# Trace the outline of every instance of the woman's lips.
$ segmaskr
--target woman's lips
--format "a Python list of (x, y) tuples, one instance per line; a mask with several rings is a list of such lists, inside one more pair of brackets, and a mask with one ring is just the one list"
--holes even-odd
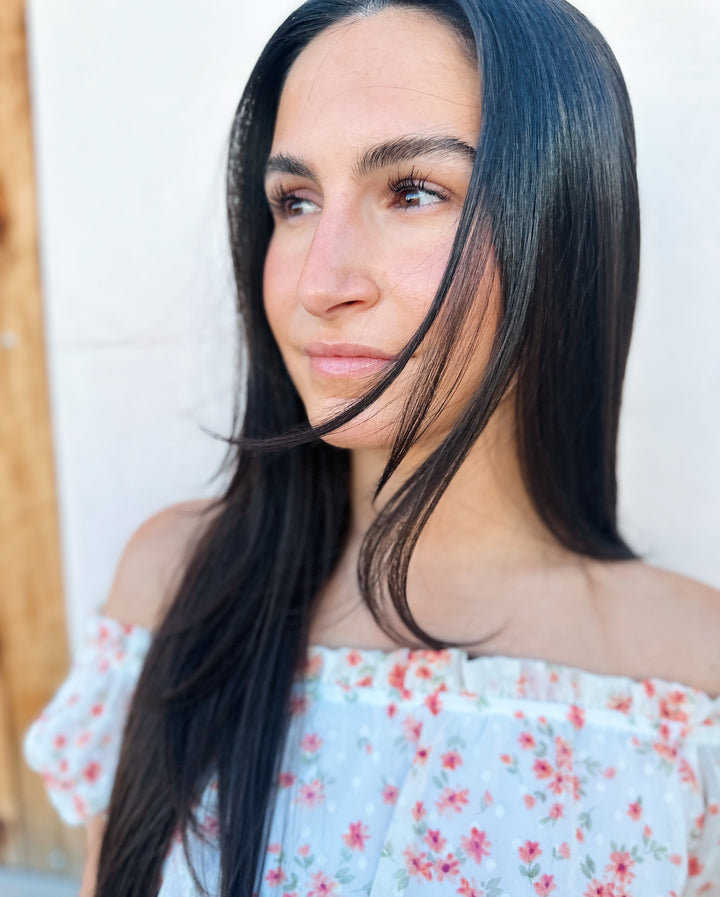
[(389, 361), (371, 357), (359, 356), (310, 356), (310, 366), (314, 373), (327, 377), (340, 377), (344, 378), (355, 375), (366, 375), (380, 370), (389, 364)]
[(324, 343), (318, 342), (305, 346), (305, 352), (309, 358), (312, 371), (317, 374), (324, 377), (338, 377), (343, 378), (368, 375), (379, 371), (393, 360), (394, 356), (375, 348), (357, 344), (343, 343)]

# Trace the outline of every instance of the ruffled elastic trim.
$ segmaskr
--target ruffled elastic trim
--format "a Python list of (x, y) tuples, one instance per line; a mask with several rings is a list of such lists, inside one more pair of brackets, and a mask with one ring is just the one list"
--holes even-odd
[[(655, 677), (639, 680), (628, 677), (593, 673), (582, 669), (539, 659), (492, 655), (470, 658), (464, 649), (426, 650), (397, 649), (392, 651), (310, 645), (305, 673), (309, 681), (336, 685), (343, 689), (371, 689), (385, 692), (389, 700), (426, 699), (437, 693), (458, 695), (472, 701), (479, 699), (517, 699), (579, 706), (586, 710), (612, 710), (627, 717), (681, 723), (693, 729), (717, 726), (720, 738), (720, 697), (713, 698), (703, 691), (684, 684)], [(87, 621), (86, 640), (97, 647), (110, 662), (137, 663), (141, 667), (152, 639), (152, 631), (139, 626), (123, 624), (112, 618), (96, 615)]]
[(311, 645), (304, 674), (307, 682), (319, 686), (331, 686), (359, 696), (381, 695), (388, 701), (429, 700), (454, 695), (467, 700), (469, 706), (483, 700), (504, 699), (555, 703), (590, 710), (614, 711), (630, 719), (644, 718), (681, 724), (686, 734), (702, 727), (716, 727), (720, 738), (720, 698), (712, 698), (705, 692), (680, 683), (653, 678), (638, 681), (628, 677), (599, 674), (543, 660), (490, 655), (470, 658), (464, 649), (428, 650), (397, 649), (389, 652), (374, 649), (330, 648), (320, 645)]
[(93, 614), (86, 621), (83, 633), (84, 653), (90, 652), (102, 655), (103, 660), (110, 665), (143, 663), (152, 640), (153, 635), (150, 630), (138, 625), (122, 623), (116, 619), (99, 614)]

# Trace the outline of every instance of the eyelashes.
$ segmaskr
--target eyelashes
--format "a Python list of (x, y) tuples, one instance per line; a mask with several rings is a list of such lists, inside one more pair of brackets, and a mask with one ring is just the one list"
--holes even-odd
[[(441, 203), (450, 199), (450, 194), (436, 185), (428, 186), (428, 179), (414, 168), (404, 175), (398, 174), (388, 179), (387, 190), (393, 205), (402, 209), (411, 209)], [(274, 215), (280, 218), (289, 218), (298, 217), (318, 209), (317, 204), (306, 196), (301, 196), (278, 181), (267, 194), (267, 201)]]
[[(427, 178), (419, 173), (413, 168), (409, 174), (403, 177), (398, 176), (388, 181), (388, 191), (397, 197), (404, 196), (407, 200), (413, 194), (424, 193), (434, 198), (435, 202), (447, 201), (451, 197), (447, 192), (436, 186), (428, 187)], [(414, 208), (436, 203), (421, 203), (403, 206), (405, 208)]]
[(310, 205), (315, 206), (316, 204), (307, 198), (299, 196), (291, 191), (287, 191), (282, 184), (278, 184), (268, 193), (267, 198), (268, 203), (273, 213), (277, 216), (283, 218), (297, 217), (298, 211), (295, 207), (305, 205)]
[(268, 196), (268, 204), (273, 213), (281, 218), (296, 218), (301, 214), (300, 207), (305, 206), (315, 206), (316, 204), (312, 200), (304, 198), (293, 193), (287, 193), (280, 186), (277, 190), (273, 190)]

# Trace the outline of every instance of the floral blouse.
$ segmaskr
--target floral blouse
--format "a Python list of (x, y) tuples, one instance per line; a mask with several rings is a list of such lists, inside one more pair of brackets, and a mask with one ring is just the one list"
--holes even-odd
[[(502, 897), (718, 897), (720, 893), (720, 700), (679, 683), (601, 675), (540, 660), (495, 656), (469, 657), (462, 649), (390, 651), (310, 646), (305, 670), (293, 686), (291, 729), (282, 762), (260, 897), (393, 897)], [(151, 632), (96, 615), (88, 621), (85, 645), (56, 696), (25, 736), (26, 759), (44, 778), (51, 798), (65, 822), (79, 824), (107, 808), (125, 715), (151, 639)], [(190, 837), (191, 859), (209, 894), (218, 893), (216, 783), (210, 783), (197, 810), (199, 833)], [(160, 897), (198, 897), (178, 835), (165, 860)]]

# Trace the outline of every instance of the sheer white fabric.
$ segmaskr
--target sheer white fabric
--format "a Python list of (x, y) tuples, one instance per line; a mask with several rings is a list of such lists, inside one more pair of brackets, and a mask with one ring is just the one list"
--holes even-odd
[[(305, 672), (293, 688), (291, 731), (282, 764), (260, 897), (320, 897), (326, 895), (499, 897), (504, 894), (564, 897), (687, 897), (720, 895), (720, 700), (678, 683), (605, 676), (537, 660), (490, 656), (471, 659), (462, 651), (378, 651), (310, 647)], [(107, 806), (126, 712), (151, 634), (103, 617), (89, 620), (86, 646), (54, 700), (26, 735), (27, 761), (44, 776), (51, 797), (66, 822), (79, 823)], [(218, 891), (216, 784), (212, 782), (196, 812), (201, 835), (190, 837), (192, 865), (211, 894)], [(199, 897), (178, 836), (165, 859), (161, 897)]]

